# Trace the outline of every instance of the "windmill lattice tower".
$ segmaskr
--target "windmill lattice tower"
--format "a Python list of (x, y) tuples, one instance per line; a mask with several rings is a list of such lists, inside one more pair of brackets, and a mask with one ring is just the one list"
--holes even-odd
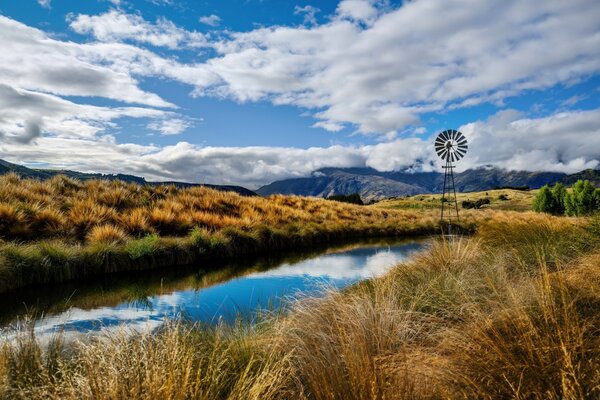
[(453, 170), (455, 167), (453, 164), (461, 159), (466, 153), (468, 148), (467, 141), (463, 134), (457, 130), (449, 129), (441, 132), (437, 137), (435, 141), (435, 148), (438, 155), (441, 159), (445, 161), (444, 170), (444, 180), (441, 210), (441, 221), (447, 222), (449, 234), (451, 228), (451, 224), (453, 220), (459, 221), (459, 214)]

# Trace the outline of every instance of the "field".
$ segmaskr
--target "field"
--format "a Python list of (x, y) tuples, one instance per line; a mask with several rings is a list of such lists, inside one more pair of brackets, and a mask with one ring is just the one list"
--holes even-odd
[[(470, 236), (433, 239), (428, 248), (382, 277), (368, 280), (342, 291), (331, 290), (324, 298), (307, 298), (294, 303), (289, 310), (265, 312), (252, 323), (242, 319), (231, 325), (206, 326), (181, 320), (169, 321), (158, 331), (134, 334), (114, 331), (82, 341), (68, 341), (59, 331), (50, 342), (41, 343), (27, 324), (0, 343), (0, 397), (19, 399), (190, 399), (426, 399), (471, 398), (592, 399), (600, 397), (600, 217), (557, 217), (520, 210), (530, 209), (533, 193), (504, 190), (486, 192), (492, 203), (483, 209), (461, 211), (461, 219)], [(439, 195), (387, 200), (367, 207), (292, 196), (246, 197), (199, 188), (150, 187), (93, 181), (83, 183), (62, 178), (41, 182), (8, 176), (0, 184), (0, 211), (14, 222), (3, 225), (0, 261), (4, 289), (34, 282), (52, 282), (93, 273), (170, 265), (216, 257), (227, 258), (266, 250), (299, 247), (351, 236), (406, 235), (438, 232)], [(216, 283), (236, 274), (227, 268), (207, 276)], [(486, 197), (486, 193), (461, 194), (458, 201)], [(45, 222), (52, 214), (60, 230)], [(95, 298), (83, 296), (81, 302), (93, 302)], [(130, 294), (116, 293), (115, 301)], [(101, 264), (87, 264), (100, 257)], [(46, 232), (41, 240), (34, 233)]]
[(247, 197), (200, 187), (183, 189), (172, 186), (145, 186), (117, 181), (79, 181), (60, 176), (44, 181), (21, 179), (15, 174), (0, 176), (0, 293), (33, 284), (48, 284), (113, 272), (149, 269), (195, 263), (201, 266), (203, 260), (241, 256), (247, 254), (300, 248), (344, 238), (395, 235), (416, 235), (437, 232), (438, 222), (434, 212), (424, 214), (415, 210), (387, 210), (376, 207), (364, 207), (320, 199), (293, 196)]
[[(499, 189), (497, 190), (490, 190), (483, 192), (457, 193), (457, 201), (460, 210), (462, 201), (470, 201), (474, 202), (481, 199), (488, 199), (491, 204), (484, 206), (485, 209), (500, 210), (525, 211), (531, 210), (533, 200), (538, 190), (525, 191), (509, 189)], [(377, 206), (389, 209), (401, 209), (408, 210), (413, 209), (422, 210), (433, 209), (440, 210), (441, 194), (426, 194), (400, 198), (387, 199), (376, 203)]]
[(513, 398), (564, 399), (599, 398), (600, 389), (600, 221), (596, 218), (578, 219), (527, 213), (489, 211), (490, 217), (479, 222), (476, 235), (450, 241), (436, 240), (426, 251), (393, 269), (387, 276), (371, 280), (341, 292), (332, 291), (326, 298), (301, 300), (286, 315), (274, 311), (252, 326), (245, 323), (207, 327), (176, 320), (157, 332), (131, 336), (113, 333), (92, 341), (65, 344), (59, 333), (48, 347), (41, 346), (27, 329), (19, 333), (16, 343), (5, 343), (0, 351), (0, 390), (6, 398), (76, 398), (113, 399), (117, 398), (284, 399), (350, 399)]

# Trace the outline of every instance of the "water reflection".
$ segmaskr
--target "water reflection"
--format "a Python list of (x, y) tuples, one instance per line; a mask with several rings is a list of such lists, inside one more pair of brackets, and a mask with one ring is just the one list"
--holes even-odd
[(283, 298), (288, 299), (300, 294), (317, 295), (326, 287), (342, 288), (357, 281), (384, 274), (391, 267), (422, 247), (423, 241), (410, 241), (384, 240), (363, 242), (308, 252), (251, 259), (241, 262), (224, 264), (190, 270), (162, 271), (146, 272), (132, 275), (106, 278), (102, 282), (73, 283), (52, 288), (45, 292), (38, 289), (0, 297), (0, 309), (1, 323), (6, 326), (33, 309), (37, 309), (36, 333), (41, 336), (61, 330), (68, 332), (86, 332), (111, 329), (124, 326), (137, 330), (152, 329), (162, 324), (165, 318), (182, 317), (211, 324), (223, 319), (231, 321), (239, 315), (250, 315), (256, 310), (264, 306), (279, 307)]

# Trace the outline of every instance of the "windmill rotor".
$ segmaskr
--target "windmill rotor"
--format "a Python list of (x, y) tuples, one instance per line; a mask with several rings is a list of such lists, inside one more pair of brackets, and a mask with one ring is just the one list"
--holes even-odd
[(451, 129), (442, 131), (437, 137), (435, 141), (435, 150), (439, 157), (448, 162), (455, 162), (463, 158), (468, 149), (467, 141), (464, 135), (460, 132), (456, 130)]

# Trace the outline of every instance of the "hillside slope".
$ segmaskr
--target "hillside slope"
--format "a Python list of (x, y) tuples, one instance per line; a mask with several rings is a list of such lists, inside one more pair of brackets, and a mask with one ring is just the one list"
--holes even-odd
[(244, 187), (231, 185), (216, 185), (191, 183), (174, 181), (158, 182), (148, 182), (142, 177), (124, 174), (113, 174), (87, 173), (69, 170), (34, 169), (8, 162), (4, 160), (0, 159), (0, 175), (6, 174), (12, 172), (16, 173), (22, 178), (32, 178), (41, 180), (45, 180), (57, 175), (63, 175), (83, 181), (93, 179), (110, 180), (108, 181), (118, 180), (130, 183), (134, 183), (153, 186), (160, 185), (174, 185), (178, 187), (189, 187), (200, 186), (222, 191), (232, 191), (244, 196), (255, 196), (256, 193)]
[[(281, 180), (262, 187), (256, 191), (261, 195), (267, 195), (279, 193), (326, 197), (332, 195), (359, 193), (364, 201), (372, 201), (390, 197), (408, 196), (418, 194), (440, 193), (443, 188), (443, 174), (436, 172), (419, 172), (415, 173), (401, 172), (382, 172), (369, 168), (325, 168), (317, 171), (311, 177)], [(588, 179), (596, 184), (600, 184), (600, 170), (587, 170), (571, 175), (554, 172), (509, 171), (496, 168), (483, 167), (464, 171), (455, 175), (455, 182), (457, 191), (464, 192), (483, 191), (505, 186), (520, 187), (526, 186), (533, 189), (539, 188), (544, 185), (559, 182), (571, 184), (580, 179)]]

